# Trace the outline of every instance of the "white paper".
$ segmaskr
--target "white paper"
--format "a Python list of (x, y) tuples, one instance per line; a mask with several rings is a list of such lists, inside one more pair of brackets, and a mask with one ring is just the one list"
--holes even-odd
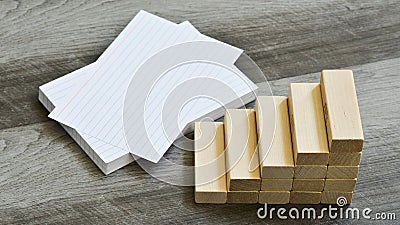
[[(67, 104), (69, 99), (73, 97), (75, 94), (90, 77), (98, 64), (99, 63), (95, 62), (86, 66), (61, 77), (39, 87), (41, 91), (45, 96), (44, 100), (42, 100), (50, 112), (55, 108), (59, 107), (63, 107)], [(94, 154), (97, 156), (91, 158), (94, 159), (99, 158), (102, 162), (95, 162), (97, 165), (110, 164), (114, 161), (127, 154), (129, 151), (119, 147), (112, 145), (97, 138), (81, 132), (78, 131), (74, 132), (70, 132), (70, 134), (76, 133), (75, 140), (83, 139), (94, 153), (87, 152), (87, 154)], [(199, 33), (188, 21), (186, 21), (178, 25), (171, 23), (167, 23), (171, 26), (177, 26), (183, 29), (191, 28), (193, 33)], [(128, 160), (122, 161), (123, 165), (115, 165), (116, 168), (120, 168), (130, 162), (132, 157), (128, 157)], [(100, 168), (106, 173), (108, 173), (107, 168)], [(82, 147), (83, 143), (77, 143)], [(66, 127), (64, 128), (68, 129), (70, 128)]]
[[(130, 82), (136, 75), (137, 71), (145, 61), (162, 50), (181, 43), (199, 40), (209, 40), (209, 38), (197, 32), (193, 32), (192, 28), (188, 27), (181, 29), (177, 26), (171, 26), (171, 22), (165, 20), (148, 13), (141, 11), (127, 26), (105, 52), (101, 55), (96, 64), (98, 64), (87, 80), (63, 106), (58, 106), (51, 112), (50, 117), (86, 135), (93, 137), (111, 145), (129, 151), (135, 155), (140, 157), (144, 157), (150, 161), (157, 162), (159, 158), (168, 149), (171, 140), (162, 143), (156, 154), (147, 152), (151, 149), (129, 148), (125, 140), (123, 120), (123, 113), (124, 101), (127, 89)], [(231, 65), (243, 51), (231, 46), (232, 52), (226, 58), (231, 57)], [(198, 112), (187, 113), (186, 121), (191, 121), (197, 118)], [(137, 80), (136, 84), (140, 87), (142, 82), (147, 82), (145, 73)], [(150, 124), (158, 118), (155, 116), (146, 122)], [(210, 73), (215, 68), (211, 68), (208, 72), (203, 70), (202, 72), (206, 74)], [(182, 71), (176, 70), (176, 76), (180, 75)], [(192, 70), (197, 70), (197, 67), (193, 66)], [(132, 96), (133, 99), (139, 96)], [(160, 62), (161, 65), (166, 62)], [(139, 104), (135, 107), (141, 107)]]

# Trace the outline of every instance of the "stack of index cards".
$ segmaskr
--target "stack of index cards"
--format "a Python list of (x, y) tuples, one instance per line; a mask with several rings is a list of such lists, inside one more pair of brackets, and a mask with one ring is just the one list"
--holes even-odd
[(110, 173), (132, 162), (138, 157), (157, 163), (175, 140), (186, 133), (193, 131), (193, 122), (206, 118), (216, 119), (224, 115), (224, 107), (237, 108), (254, 100), (257, 86), (246, 77), (234, 64), (244, 51), (201, 34), (188, 21), (176, 24), (141, 10), (121, 33), (95, 62), (39, 87), (39, 100), (50, 113), (49, 117), (59, 122), (100, 169), (106, 174)]

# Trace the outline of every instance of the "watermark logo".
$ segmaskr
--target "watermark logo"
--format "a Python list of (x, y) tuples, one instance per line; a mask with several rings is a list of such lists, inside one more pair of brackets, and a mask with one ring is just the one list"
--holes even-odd
[(347, 205), (347, 199), (345, 197), (341, 196), (337, 198), (336, 203), (339, 207), (344, 207), (342, 206)]
[(278, 208), (273, 207), (269, 208), (267, 203), (265, 205), (257, 210), (257, 214), (258, 218), (263, 219), (273, 219), (276, 217), (282, 220), (291, 219), (295, 220), (300, 219), (322, 219), (326, 218), (333, 219), (347, 219), (358, 220), (362, 219), (373, 220), (396, 220), (396, 214), (391, 212), (375, 212), (374, 214), (372, 209), (367, 207), (362, 209), (355, 207), (351, 207), (343, 208), (343, 206), (347, 205), (348, 201), (344, 196), (339, 196), (336, 201), (337, 203), (337, 207), (334, 205), (328, 205), (327, 207), (323, 207), (319, 209), (308, 207), (301, 208), (301, 209), (293, 207), (288, 209), (282, 207)]

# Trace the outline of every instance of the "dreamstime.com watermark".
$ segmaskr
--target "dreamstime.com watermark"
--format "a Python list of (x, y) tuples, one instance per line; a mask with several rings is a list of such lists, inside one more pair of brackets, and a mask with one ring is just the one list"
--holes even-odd
[(347, 201), (345, 197), (339, 197), (337, 200), (337, 207), (334, 205), (329, 205), (320, 209), (310, 208), (312, 207), (306, 207), (301, 209), (295, 208), (290, 208), (289, 210), (285, 208), (277, 208), (273, 207), (269, 208), (267, 203), (263, 205), (265, 206), (259, 208), (257, 212), (258, 218), (263, 219), (272, 219), (276, 217), (282, 220), (293, 219), (293, 220), (302, 219), (322, 219), (326, 218), (335, 219), (350, 219), (357, 220), (361, 219), (376, 220), (396, 220), (396, 214), (389, 212), (375, 212), (370, 208), (365, 208), (361, 209), (354, 207), (343, 208), (343, 206), (347, 204)]

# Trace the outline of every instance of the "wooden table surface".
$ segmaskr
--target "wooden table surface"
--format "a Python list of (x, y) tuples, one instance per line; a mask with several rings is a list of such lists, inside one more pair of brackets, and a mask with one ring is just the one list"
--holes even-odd
[[(360, 172), (352, 207), (371, 208), (374, 212), (393, 212), (400, 218), (400, 166), (398, 162), (400, 147), (400, 92), (400, 2), (391, 0), (383, 1), (312, 1), (308, 0), (279, 2), (263, 0), (244, 1), (235, 0), (215, 2), (210, 0), (196, 1), (173, 1), (47, 0), (0, 0), (0, 214), (0, 223), (99, 223), (103, 224), (126, 223), (236, 223), (279, 222), (284, 224), (322, 222), (328, 224), (361, 222), (356, 220), (331, 220), (326, 218), (318, 221), (269, 220), (257, 218), (256, 211), (262, 205), (198, 205), (194, 203), (193, 188), (173, 186), (154, 179), (134, 163), (107, 176), (102, 173), (57, 123), (47, 118), (48, 113), (37, 100), (38, 86), (95, 61), (98, 57), (141, 8), (175, 22), (190, 21), (204, 34), (244, 49), (262, 69), (276, 95), (287, 95), (289, 82), (318, 82), (320, 69), (337, 68), (349, 68), (354, 70), (365, 139)], [(182, 164), (192, 164), (193, 157), (191, 153), (172, 150), (167, 155)], [(363, 224), (377, 222), (372, 220), (363, 220)], [(396, 223), (396, 221), (379, 221), (379, 223)]]

